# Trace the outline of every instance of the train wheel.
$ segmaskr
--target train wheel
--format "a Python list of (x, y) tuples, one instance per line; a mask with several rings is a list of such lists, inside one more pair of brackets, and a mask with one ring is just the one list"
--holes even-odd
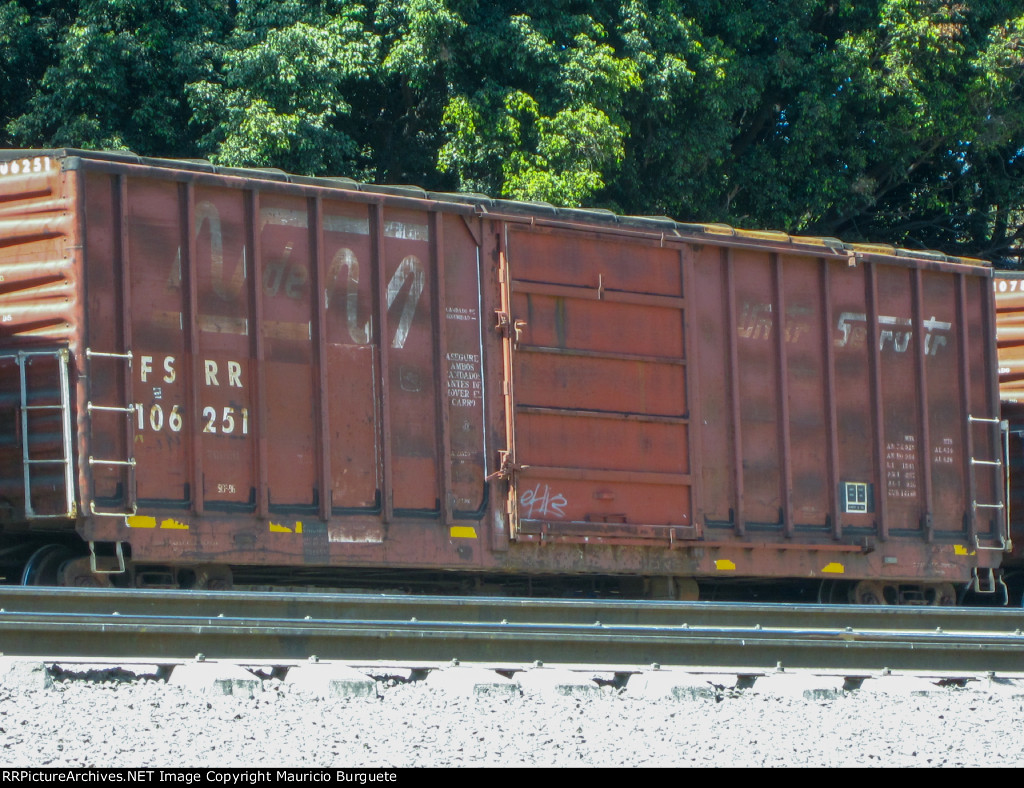
[(190, 588), (198, 590), (212, 590), (216, 591), (229, 590), (233, 589), (233, 580), (230, 568), (223, 565), (201, 565), (195, 568), (195, 579)]
[(828, 579), (822, 581), (819, 587), (817, 602), (820, 604), (843, 604), (850, 601), (851, 592), (846, 582)]
[(929, 587), (927, 592), (928, 604), (932, 606), (956, 606), (958, 599), (956, 588), (952, 583), (942, 583)]
[[(893, 589), (882, 581), (874, 580), (864, 580), (855, 584), (850, 594), (850, 601), (855, 604), (870, 605), (896, 604), (896, 595)], [(885, 591), (890, 590), (890, 598), (887, 599)]]
[(91, 569), (89, 557), (81, 557), (64, 562), (58, 573), (59, 585), (66, 587), (78, 587), (105, 588), (113, 586), (108, 575), (94, 573)]
[(58, 544), (48, 544), (36, 550), (27, 561), (23, 570), (21, 580), (21, 586), (59, 586), (59, 575), (62, 565), (74, 557), (75, 553), (68, 547)]

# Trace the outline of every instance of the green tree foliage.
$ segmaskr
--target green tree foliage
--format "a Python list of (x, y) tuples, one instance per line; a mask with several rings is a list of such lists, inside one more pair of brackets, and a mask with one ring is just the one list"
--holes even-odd
[(195, 155), (197, 148), (190, 131), (191, 112), (183, 87), (209, 69), (213, 43), (224, 35), (228, 21), (221, 3), (210, 0), (81, 0), (77, 2), (9, 2), (4, 11), (19, 17), (18, 54), (33, 79), (30, 96), (18, 105), (9, 107), (6, 123), (7, 141), (28, 146), (71, 146), (158, 152), (173, 156)]
[(567, 205), (602, 206), (625, 212), (932, 248), (1009, 263), (1021, 261), (1024, 216), (1024, 0), (766, 0), (757, 4), (718, 0), (397, 0), (79, 0), (75, 2), (0, 0), (0, 42), (4, 144), (23, 146), (127, 147), (146, 155), (205, 156), (225, 165), (278, 167), (307, 174), (342, 174), (373, 182), (401, 182)]
[(879, 0), (875, 2), (784, 0), (737, 9), (733, 3), (658, 3), (632, 2), (622, 32), (624, 51), (645, 66), (643, 100), (632, 116), (626, 170), (608, 192), (619, 203), (677, 216), (860, 240), (876, 240), (1004, 259), (1014, 255), (1013, 244), (1020, 244), (1021, 150), (1024, 146), (1022, 4), (999, 2), (950, 3), (925, 0)]
[(361, 21), (366, 11), (358, 5), (339, 3), (312, 4), (268, 1), (245, 4), (236, 16), (233, 32), (221, 48), (219, 72), (208, 79), (188, 84), (187, 90), (196, 120), (208, 130), (200, 142), (215, 161), (234, 165), (275, 166), (297, 173), (312, 174), (342, 169), (357, 156), (359, 143), (349, 127), (352, 108), (348, 97), (374, 78), (379, 63), (377, 36)]
[(460, 187), (520, 199), (537, 199), (564, 205), (578, 205), (592, 202), (624, 159), (625, 109), (629, 94), (639, 89), (640, 81), (635, 62), (617, 55), (607, 41), (607, 31), (592, 15), (572, 13), (574, 4), (528, 3), (532, 14), (494, 15), (465, 26), (465, 43), (458, 49), (467, 62), (454, 74), (442, 121), (449, 135), (439, 150), (438, 169), (457, 175)]

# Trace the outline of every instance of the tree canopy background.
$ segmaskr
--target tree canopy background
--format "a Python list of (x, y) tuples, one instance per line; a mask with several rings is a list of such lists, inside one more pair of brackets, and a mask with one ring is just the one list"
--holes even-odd
[(343, 175), (374, 183), (401, 183), (640, 214), (896, 244), (986, 258), (1004, 267), (1024, 264), (1024, 0), (663, 0), (15, 0), (0, 0), (0, 129), (2, 146), (128, 149), (146, 156), (205, 158), (224, 165), (274, 167), (301, 174)]

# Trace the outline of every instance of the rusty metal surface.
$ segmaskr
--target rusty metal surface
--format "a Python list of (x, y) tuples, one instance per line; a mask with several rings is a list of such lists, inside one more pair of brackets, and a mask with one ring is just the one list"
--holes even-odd
[[(0, 289), (0, 337), (8, 348), (39, 340), (70, 348), (76, 434), (78, 530), (86, 540), (129, 543), (135, 560), (187, 564), (397, 566), (534, 572), (967, 580), (973, 568), (998, 565), (1002, 531), (1000, 473), (970, 462), (998, 453), (998, 428), (983, 420), (997, 417), (989, 269), (975, 262), (903, 250), (594, 213), (114, 155), (0, 155), (0, 207), (13, 223), (0, 266), (21, 284)], [(0, 453), (3, 486), (19, 492), (22, 452), (17, 439)], [(0, 400), (14, 403), (11, 367), (0, 357)], [(9, 422), (21, 405), (0, 412)]]
[(995, 274), (993, 282), (996, 307), (996, 318), (999, 364), (999, 379), (1000, 397), (1003, 402), (1015, 406), (1024, 405), (1024, 273), (1018, 272), (1000, 271)]
[(1024, 272), (997, 271), (993, 280), (996, 320), (998, 356), (999, 391), (1003, 416), (1009, 422), (1009, 498), (1011, 533), (1014, 543), (1012, 563), (1019, 566), (1024, 554), (1024, 522), (1019, 515), (1024, 509), (1024, 441), (1021, 434), (1024, 429)]
[[(987, 270), (910, 260), (874, 260), (855, 255), (789, 255), (771, 246), (655, 242), (514, 224), (507, 229), (511, 307), (505, 322), (506, 387), (516, 422), (510, 477), (517, 490), (510, 515), (519, 541), (644, 544), (685, 552), (688, 544), (722, 549), (705, 556), (699, 574), (895, 575), (951, 579), (967, 565), (997, 564), (1005, 536), (1000, 470), (976, 463), (999, 458), (998, 408), (992, 380), (993, 335)], [(756, 557), (741, 566), (728, 546), (756, 546)], [(921, 545), (946, 547), (928, 556)], [(884, 547), (881, 565), (868, 556)]]
[(614, 239), (515, 227), (508, 234), (512, 327), (503, 340), (511, 345), (517, 461), (522, 467), (515, 475), (519, 538), (597, 537), (688, 539), (700, 536), (691, 513), (691, 458), (687, 374), (690, 370), (684, 351), (685, 306), (681, 250)]

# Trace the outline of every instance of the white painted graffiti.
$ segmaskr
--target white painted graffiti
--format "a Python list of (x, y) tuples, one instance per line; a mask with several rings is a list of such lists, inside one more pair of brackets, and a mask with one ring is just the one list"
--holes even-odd
[[(737, 327), (738, 336), (745, 339), (766, 340), (771, 337), (774, 326), (773, 304), (769, 303), (744, 303)], [(786, 343), (797, 343), (802, 336), (808, 332), (810, 326), (804, 321), (797, 318), (806, 311), (794, 308), (787, 310), (786, 318), (783, 324), (783, 337)]]
[[(244, 286), (247, 274), (247, 250), (242, 246), (240, 260), (229, 277), (226, 271), (222, 222), (217, 206), (208, 200), (196, 204), (194, 222), (196, 240), (208, 234), (210, 265), (209, 283), (214, 293), (225, 302), (235, 303)], [(369, 319), (359, 319), (359, 302), (360, 264), (352, 248), (342, 248), (336, 252), (328, 268), (324, 291), (325, 304), (328, 308), (337, 300), (345, 310), (349, 335), (354, 343), (364, 345), (372, 341), (372, 326)], [(386, 290), (387, 310), (396, 304), (402, 291), (407, 292), (398, 317), (391, 346), (397, 349), (403, 348), (407, 341), (419, 300), (425, 288), (425, 267), (416, 255), (406, 255), (388, 281)], [(293, 243), (289, 242), (275, 259), (269, 260), (263, 265), (262, 291), (268, 297), (282, 296), (294, 300), (306, 299), (310, 280), (308, 264), (292, 259)], [(308, 218), (303, 212), (264, 208), (260, 212), (260, 233), (268, 225), (307, 228)], [(428, 227), (398, 222), (386, 222), (385, 237), (421, 241), (429, 240)], [(367, 234), (368, 223), (341, 217), (327, 216), (324, 223), (326, 231)], [(177, 289), (182, 284), (182, 251), (179, 247), (168, 283)]]
[(325, 295), (325, 306), (329, 309), (332, 296), (338, 287), (337, 280), (343, 269), (347, 272), (345, 294), (345, 307), (349, 333), (352, 340), (358, 344), (368, 344), (371, 336), (371, 324), (368, 319), (360, 325), (358, 317), (358, 291), (360, 276), (360, 268), (358, 259), (351, 249), (343, 248), (335, 254), (330, 266), (328, 274), (328, 281), (332, 284), (327, 289)]
[(549, 485), (542, 485), (538, 483), (534, 488), (525, 491), (521, 494), (519, 502), (525, 511), (520, 513), (527, 519), (531, 519), (536, 516), (565, 518), (564, 508), (568, 503), (567, 499), (561, 493), (553, 493)]
[(410, 255), (404, 258), (392, 277), (387, 287), (387, 306), (389, 310), (408, 280), (411, 280), (407, 299), (400, 316), (392, 344), (393, 348), (403, 348), (408, 336), (418, 300), (423, 291), (425, 278), (422, 263), (414, 256)]
[[(911, 319), (881, 315), (877, 318), (880, 329), (878, 337), (879, 350), (884, 351), (889, 345), (896, 353), (903, 353), (907, 351), (913, 337), (913, 323)], [(867, 341), (867, 318), (865, 313), (844, 312), (838, 317), (837, 328), (842, 335), (835, 338), (834, 344), (838, 347), (860, 348), (865, 346)], [(926, 332), (924, 343), (924, 351), (926, 355), (935, 356), (948, 342), (947, 336), (939, 332), (948, 332), (952, 326), (951, 322), (939, 321), (933, 316), (923, 321), (922, 325)]]

